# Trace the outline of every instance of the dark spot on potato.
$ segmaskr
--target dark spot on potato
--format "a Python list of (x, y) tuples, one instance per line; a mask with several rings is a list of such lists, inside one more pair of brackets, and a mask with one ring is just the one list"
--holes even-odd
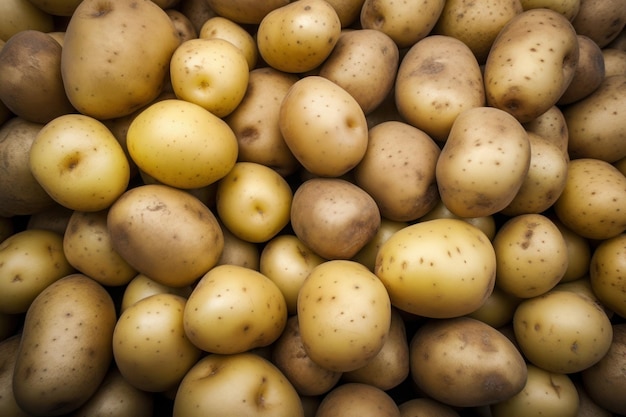
[(258, 140), (260, 136), (259, 132), (257, 128), (252, 126), (248, 126), (242, 130), (238, 138), (240, 143), (245, 144), (250, 144)]

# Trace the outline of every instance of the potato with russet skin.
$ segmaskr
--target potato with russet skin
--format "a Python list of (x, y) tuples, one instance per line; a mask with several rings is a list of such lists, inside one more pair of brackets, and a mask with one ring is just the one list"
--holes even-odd
[(127, 115), (153, 101), (162, 91), (169, 67), (171, 55), (181, 42), (173, 22), (165, 11), (151, 0), (130, 1), (83, 0), (72, 15), (66, 28), (61, 59), (61, 71), (67, 96), (72, 104), (79, 112), (103, 120)]
[(296, 190), (292, 199), (291, 214), (291, 225), (296, 236), (307, 246), (322, 258), (329, 259), (350, 259), (368, 243), (376, 233), (380, 225), (381, 219), (380, 211), (373, 198), (361, 188), (347, 180), (336, 178), (312, 178), (302, 183)]
[(485, 94), (482, 73), (474, 54), (463, 42), (451, 36), (431, 35), (414, 44), (403, 57), (397, 73), (395, 95), (398, 111), (409, 123), (425, 132), (438, 142), (445, 142), (455, 119), (463, 111), (485, 105)]
[(364, 112), (356, 100), (343, 88), (326, 78), (319, 76), (307, 76), (294, 83), (284, 97), (279, 112), (279, 127), (287, 145), (295, 157), (306, 170), (317, 176), (328, 177), (338, 177), (345, 174), (356, 166), (362, 159), (366, 151), (368, 139), (368, 127)]
[(286, 4), (267, 13), (260, 22), (256, 36), (259, 53), (261, 58), (272, 67), (278, 70), (290, 73), (304, 73), (312, 70), (321, 65), (331, 52), (336, 44), (341, 33), (341, 22), (334, 8), (324, 0), (302, 0)]
[(26, 315), (13, 378), (13, 388), (17, 404), (26, 412), (35, 415), (62, 415), (77, 409), (93, 395), (105, 377), (113, 360), (111, 341), (116, 320), (116, 313), (113, 301), (107, 290), (95, 281), (81, 274), (73, 274), (64, 277), (48, 286), (35, 298)]
[(222, 252), (224, 243), (221, 227), (212, 211), (197, 198), (184, 191), (160, 184), (150, 184), (128, 189), (109, 209), (107, 223), (113, 248), (132, 266), (139, 272), (162, 284), (174, 287), (184, 287), (192, 284), (216, 264)]
[(389, 36), (380, 31), (372, 29), (363, 29), (361, 30), (351, 30), (342, 32), (332, 52), (319, 69), (318, 74), (332, 81), (344, 89), (354, 97), (361, 107), (366, 115), (372, 112), (392, 91), (399, 63), (399, 54), (398, 47)]
[(576, 233), (586, 238), (600, 240), (607, 239), (623, 233), (626, 229), (626, 213), (623, 209), (626, 198), (626, 177), (615, 167), (609, 163), (601, 160), (589, 158), (573, 159), (569, 162), (567, 180), (565, 188), (553, 206), (558, 219), (567, 227)]
[(253, 70), (256, 66), (259, 53), (256, 41), (251, 34), (238, 24), (226, 18), (220, 16), (216, 16), (207, 20), (202, 26), (198, 34), (198, 38), (205, 39), (212, 39), (216, 38), (228, 41), (240, 49), (245, 57), (248, 64), (249, 70)]
[(521, 187), (528, 172), (531, 158), (531, 150), (527, 132), (513, 116), (502, 110), (491, 107), (475, 107), (463, 111), (455, 120), (437, 162), (436, 171), (436, 179), (441, 200), (450, 211), (460, 217), (480, 217), (492, 215), (500, 211), (510, 204)]
[(320, 403), (315, 416), (320, 417), (400, 417), (398, 406), (394, 401), (390, 394), (374, 386), (361, 383), (346, 383), (336, 387), (324, 396)]
[(626, 266), (626, 234), (623, 233), (612, 238), (604, 240), (594, 249), (589, 266), (589, 277), (593, 292), (604, 306), (622, 317), (626, 317), (626, 278), (624, 274), (624, 269)]
[(483, 64), (498, 33), (507, 22), (523, 10), (520, 0), (500, 1), (496, 0), (476, 2), (464, 0), (447, 0), (441, 14), (433, 30), (433, 34), (450, 36), (458, 39), (468, 46), (475, 56), (479, 64)]
[(304, 417), (303, 405), (297, 392), (281, 371), (267, 359), (253, 353), (248, 352), (229, 355), (209, 354), (196, 363), (180, 383), (174, 400), (173, 417), (204, 417), (208, 415), (227, 417), (239, 417), (249, 415), (264, 417)]
[(0, 100), (16, 115), (26, 120), (37, 123), (46, 123), (60, 115), (76, 112), (66, 94), (61, 74), (61, 61), (62, 47), (50, 36), (44, 32), (33, 30), (25, 30), (12, 36), (0, 50)]
[(572, 21), (574, 27), (578, 34), (590, 37), (600, 48), (603, 48), (619, 36), (626, 24), (626, 11), (621, 0), (581, 0), (579, 12)]
[(575, 72), (579, 54), (577, 34), (569, 20), (559, 13), (550, 9), (542, 8), (527, 10), (512, 18), (502, 29), (495, 40), (485, 63), (484, 76), (487, 105), (506, 111), (523, 123), (529, 122), (546, 111), (555, 104), (570, 84)]
[(558, 100), (557, 105), (562, 106), (573, 103), (585, 98), (596, 90), (601, 84), (605, 77), (605, 72), (604, 59), (602, 51), (594, 41), (587, 37), (582, 35), (578, 35), (579, 54), (578, 61), (572, 80), (569, 85)]
[(478, 320), (465, 317), (428, 321), (417, 329), (410, 342), (411, 377), (421, 391), (431, 398), (454, 407), (478, 407), (492, 404), (508, 399), (521, 391), (526, 381), (527, 367), (523, 357), (510, 340), (503, 334), (494, 328)]

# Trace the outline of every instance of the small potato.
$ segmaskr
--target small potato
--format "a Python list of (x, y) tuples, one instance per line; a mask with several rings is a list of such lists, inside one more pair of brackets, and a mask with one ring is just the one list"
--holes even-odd
[(364, 0), (327, 0), (329, 4), (331, 4), (337, 13), (339, 17), (341, 22), (342, 28), (350, 27), (353, 23), (358, 23), (358, 21)]
[(464, 110), (455, 120), (439, 157), (436, 168), (436, 179), (442, 201), (449, 210), (460, 217), (479, 217), (493, 215), (509, 205), (521, 187), (528, 172), (531, 158), (531, 150), (528, 135), (523, 127), (513, 116), (502, 110), (491, 107), (478, 107)]
[(116, 320), (116, 313), (113, 301), (107, 290), (95, 281), (82, 274), (71, 274), (56, 281), (47, 287), (35, 298), (26, 315), (13, 378), (13, 388), (17, 404), (26, 412), (35, 415), (62, 415), (77, 409), (95, 393), (108, 372), (113, 358), (111, 342)]
[(0, 242), (0, 312), (6, 314), (20, 314), (26, 312), (35, 298), (47, 287), (75, 270), (68, 260), (63, 249), (63, 236), (55, 232), (41, 229), (28, 229), (12, 235)]
[(558, 227), (547, 217), (541, 214), (522, 214), (514, 217), (505, 222), (499, 229), (493, 241), (497, 261), (496, 284), (502, 290), (518, 298), (531, 298), (545, 293), (558, 284), (567, 269), (568, 259), (568, 253), (566, 243)]
[(446, 0), (443, 10), (433, 30), (434, 34), (450, 36), (460, 40), (471, 49), (479, 64), (484, 64), (490, 49), (497, 35), (507, 22), (523, 10), (520, 0), (509, 0), (505, 1), (495, 0), (476, 2), (461, 0)]
[(605, 311), (590, 298), (577, 292), (553, 290), (542, 295), (522, 301), (516, 310), (513, 320), (515, 338), (521, 351), (529, 362), (547, 371), (566, 374), (579, 372), (598, 362), (608, 352), (613, 335), (611, 323)]
[(425, 397), (418, 398), (414, 398), (406, 401), (399, 404), (400, 417), (459, 417), (459, 413), (454, 408), (435, 400)]
[(522, 300), (502, 290), (496, 286), (490, 295), (482, 306), (473, 312), (468, 314), (467, 316), (481, 321), (495, 328), (500, 328), (510, 323), (517, 307)]
[(339, 381), (343, 372), (329, 370), (319, 365), (308, 356), (302, 342), (297, 315), (293, 315), (288, 320), (285, 329), (277, 341), (273, 344), (272, 351), (272, 361), (278, 368), (290, 381), (300, 396), (316, 396), (324, 394), (331, 390)]
[(306, 170), (317, 176), (330, 177), (338, 177), (347, 173), (361, 161), (367, 149), (368, 135), (367, 121), (364, 113), (357, 101), (344, 89), (326, 78), (319, 76), (307, 76), (294, 83), (285, 96), (280, 107), (279, 120), (279, 128), (289, 149)]
[(569, 20), (561, 14), (551, 9), (541, 8), (527, 10), (517, 15), (508, 22), (495, 39), (485, 64), (484, 73), (486, 100), (488, 105), (506, 111), (523, 123), (529, 122), (546, 111), (556, 103), (571, 82), (577, 65), (579, 53), (577, 34)]
[(561, 109), (556, 104), (548, 110), (531, 121), (523, 124), (523, 125), (527, 132), (537, 134), (555, 145), (560, 149), (569, 159), (568, 149), (569, 133), (567, 123)]
[(421, 40), (411, 47), (402, 60), (397, 74), (395, 96), (398, 110), (409, 123), (425, 132), (438, 142), (446, 142), (453, 123), (459, 114), (465, 110), (485, 106), (485, 93), (481, 70), (473, 53), (462, 41), (451, 36), (433, 35)]
[(288, 314), (284, 297), (275, 283), (258, 271), (235, 265), (220, 265), (209, 270), (199, 281), (188, 298), (184, 313), (184, 323), (185, 333), (190, 340), (203, 351), (222, 354), (232, 354), (270, 345), (280, 336), (286, 324)]
[[(209, 19), (216, 16), (217, 14), (209, 5), (208, 0), (180, 0), (177, 9), (181, 11), (191, 22), (197, 33), (201, 30), (202, 25)], [(232, 4), (235, 2), (229, 1), (228, 4)], [(262, 3), (267, 5), (267, 2)]]
[(567, 124), (569, 134), (568, 149), (572, 159), (581, 158), (593, 158), (603, 160), (612, 163), (626, 156), (626, 104), (626, 74), (606, 77), (595, 91), (583, 99), (563, 108), (563, 114)]
[(581, 0), (579, 11), (572, 21), (573, 26), (578, 34), (590, 37), (600, 48), (603, 48), (616, 38), (626, 25), (626, 10), (621, 0)]
[(337, 13), (331, 5), (323, 0), (302, 0), (286, 4), (267, 13), (260, 22), (256, 36), (259, 53), (265, 62), (275, 69), (290, 73), (302, 73), (313, 70), (324, 62), (331, 52), (338, 41), (341, 31), (341, 22)]
[(569, 162), (566, 186), (553, 206), (558, 219), (567, 227), (577, 234), (590, 239), (607, 239), (623, 233), (626, 229), (626, 213), (623, 209), (626, 198), (626, 177), (612, 165), (607, 162), (596, 159), (585, 158), (573, 160)]
[(202, 26), (197, 36), (202, 39), (213, 39), (215, 38), (227, 40), (240, 49), (244, 55), (248, 64), (249, 71), (254, 69), (258, 60), (258, 50), (256, 42), (252, 35), (241, 26), (229, 19), (220, 16), (216, 16), (207, 20)]
[(579, 399), (576, 387), (568, 375), (548, 371), (528, 363), (527, 370), (527, 380), (521, 391), (509, 399), (491, 405), (490, 410), (492, 417), (508, 417), (512, 416), (531, 417), (542, 415), (546, 416), (575, 417), (579, 416), (578, 412), (579, 406)]
[(190, 295), (192, 288), (191, 286), (183, 287), (171, 287), (159, 283), (142, 274), (138, 274), (127, 284), (124, 290), (120, 307), (120, 313), (137, 302), (152, 295), (167, 293), (177, 295), (186, 298)]
[(317, 417), (400, 417), (398, 406), (390, 395), (384, 391), (376, 387), (367, 384), (357, 383), (345, 383), (335, 388), (323, 397), (315, 415)]
[[(164, 10), (170, 18), (179, 37), (181, 43), (187, 40), (197, 38), (198, 36), (197, 31), (191, 20), (184, 14), (180, 10), (169, 8)], [(177, 2), (180, 0), (174, 0)]]
[(329, 259), (350, 259), (372, 239), (380, 226), (381, 218), (380, 212), (373, 198), (366, 192), (355, 184), (339, 178), (312, 178), (301, 184), (294, 193), (291, 209), (291, 225), (296, 236), (307, 246), (322, 258)]
[(116, 365), (126, 381), (137, 389), (148, 392), (162, 392), (177, 386), (187, 372), (201, 356), (201, 350), (193, 344), (185, 334), (183, 316), (187, 299), (173, 294), (164, 293), (150, 296), (138, 301), (124, 310), (117, 321), (112, 338), (113, 353)]
[(603, 57), (605, 69), (605, 76), (607, 77), (615, 75), (626, 75), (626, 50), (622, 50), (615, 48), (605, 48), (601, 50)]
[(365, 0), (361, 9), (360, 22), (362, 28), (379, 30), (392, 38), (400, 48), (408, 48), (428, 35), (434, 27), (442, 12), (445, 1), (441, 0), (430, 1), (426, 0), (417, 0), (410, 2), (395, 2), (391, 0)]
[(556, 218), (552, 218), (552, 220), (559, 229), (566, 243), (568, 254), (568, 267), (560, 282), (561, 283), (577, 280), (588, 274), (591, 256), (592, 255), (590, 242), (585, 238), (574, 232)]
[(431, 210), (439, 200), (439, 196), (435, 176), (435, 169), (440, 152), (440, 148), (426, 133), (408, 124), (390, 120), (377, 125), (369, 130), (368, 146), (364, 156), (353, 172), (356, 184), (371, 195), (378, 205), (381, 215), (390, 220), (404, 222), (416, 220)]
[(341, 34), (332, 52), (319, 69), (319, 75), (332, 81), (350, 93), (360, 105), (366, 115), (370, 113), (380, 105), (392, 90), (398, 69), (399, 59), (398, 47), (389, 36), (380, 31), (371, 29), (345, 31)]
[(266, 15), (273, 10), (288, 4), (290, 0), (265, 0), (261, 2), (256, 0), (205, 0), (210, 8), (218, 15), (226, 18), (238, 23), (245, 24), (259, 24)]
[(490, 215), (477, 217), (461, 217), (453, 213), (445, 206), (440, 199), (439, 202), (425, 215), (420, 218), (419, 221), (423, 221), (432, 220), (440, 218), (450, 218), (462, 220), (480, 229), (488, 237), (490, 241), (493, 240), (497, 230), (496, 227), (496, 222), (494, 216)]
[(494, 287), (496, 267), (495, 253), (490, 241), (480, 229), (461, 220), (443, 218), (416, 223), (400, 230), (393, 235), (380, 247), (376, 260), (375, 273), (386, 287), (393, 305), (401, 310), (424, 317), (445, 318), (461, 316), (475, 311), (486, 301)]
[(497, 330), (481, 321), (465, 317), (428, 321), (417, 329), (410, 342), (411, 377), (418, 387), (431, 398), (453, 407), (477, 407), (493, 404), (511, 398), (523, 389), (527, 374), (526, 365), (523, 357), (510, 340)]
[(403, 222), (393, 221), (386, 218), (382, 217), (380, 226), (374, 237), (351, 259), (364, 265), (373, 272), (375, 267), (376, 257), (381, 246), (387, 240), (396, 232), (404, 227), (408, 226), (409, 222)]
[(579, 55), (574, 75), (571, 82), (556, 103), (561, 106), (573, 103), (586, 97), (595, 91), (601, 84), (605, 77), (605, 72), (604, 59), (602, 51), (594, 41), (587, 37), (582, 35), (578, 35)]
[(237, 265), (255, 270), (259, 270), (260, 258), (260, 253), (259, 246), (256, 244), (242, 239), (236, 236), (225, 227), (222, 224), (222, 229), (224, 237), (224, 247), (216, 265), (221, 265), (226, 264)]
[(589, 276), (593, 292), (604, 306), (622, 317), (626, 317), (626, 277), (624, 273), (626, 266), (626, 234), (621, 234), (601, 242), (595, 249), (590, 260), (589, 271)]
[(315, 267), (304, 282), (298, 296), (297, 311), (302, 342), (306, 352), (313, 361), (322, 367), (337, 372), (347, 372), (363, 367), (378, 354), (384, 345), (389, 333), (391, 321), (391, 305), (388, 294), (380, 280), (365, 267), (353, 261), (343, 260), (330, 260)]

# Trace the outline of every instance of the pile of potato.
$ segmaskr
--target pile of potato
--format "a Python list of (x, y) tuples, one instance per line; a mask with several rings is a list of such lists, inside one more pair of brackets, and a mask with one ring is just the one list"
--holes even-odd
[(622, 0), (413, 0), (1, 0), (0, 13), (0, 416), (111, 416), (238, 417), (597, 416), (626, 415), (626, 101), (626, 9)]

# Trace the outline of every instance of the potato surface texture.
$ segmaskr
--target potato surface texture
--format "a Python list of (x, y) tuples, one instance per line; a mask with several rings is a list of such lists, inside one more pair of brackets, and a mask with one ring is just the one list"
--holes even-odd
[(13, 387), (17, 404), (28, 413), (35, 415), (62, 415), (78, 408), (92, 396), (106, 375), (113, 358), (111, 340), (116, 320), (115, 308), (110, 295), (100, 284), (81, 274), (73, 274), (56, 281), (39, 294), (27, 312), (14, 371)]

